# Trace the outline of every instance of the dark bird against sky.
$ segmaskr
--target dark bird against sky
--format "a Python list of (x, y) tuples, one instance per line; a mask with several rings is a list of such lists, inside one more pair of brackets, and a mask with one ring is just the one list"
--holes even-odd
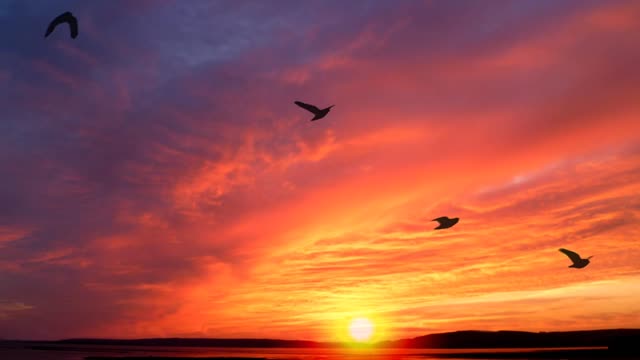
[(65, 22), (69, 24), (71, 38), (75, 39), (78, 34), (78, 23), (76, 17), (72, 13), (67, 11), (54, 19), (49, 25), (45, 34), (45, 38), (49, 36), (55, 29), (59, 25)]
[(562, 248), (558, 250), (568, 256), (573, 263), (573, 264), (568, 267), (573, 268), (583, 268), (587, 266), (590, 262), (589, 258), (593, 258), (591, 256), (585, 259), (581, 258), (578, 254), (572, 251)]
[(317, 107), (313, 105), (307, 104), (299, 101), (295, 101), (294, 103), (299, 106), (311, 112), (316, 116), (310, 120), (313, 121), (318, 120), (324, 118), (335, 105), (332, 105), (324, 109), (320, 109)]
[(433, 230), (443, 229), (446, 229), (451, 227), (458, 223), (459, 219), (460, 218), (449, 218), (445, 216), (431, 220), (433, 221), (437, 221), (440, 225)]

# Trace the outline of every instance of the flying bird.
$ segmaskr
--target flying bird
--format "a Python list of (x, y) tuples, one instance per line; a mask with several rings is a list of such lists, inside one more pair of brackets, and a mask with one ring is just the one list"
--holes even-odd
[(49, 25), (45, 34), (45, 38), (49, 36), (55, 29), (59, 25), (65, 22), (69, 24), (70, 32), (72, 38), (75, 39), (78, 34), (78, 24), (77, 20), (72, 13), (67, 11), (54, 19)]
[(594, 256), (591, 256), (585, 259), (581, 258), (578, 254), (572, 251), (562, 248), (558, 250), (568, 256), (573, 263), (573, 264), (567, 267), (572, 268), (583, 268), (587, 266), (590, 262), (590, 260), (588, 260)]
[(295, 101), (294, 103), (299, 106), (307, 110), (315, 115), (310, 121), (314, 121), (317, 120), (324, 118), (335, 105), (332, 105), (324, 109), (320, 109), (317, 107), (313, 105), (307, 104), (299, 101)]
[(433, 230), (444, 229), (449, 228), (455, 225), (459, 220), (459, 218), (449, 218), (445, 216), (431, 220), (433, 221), (437, 221), (440, 225)]

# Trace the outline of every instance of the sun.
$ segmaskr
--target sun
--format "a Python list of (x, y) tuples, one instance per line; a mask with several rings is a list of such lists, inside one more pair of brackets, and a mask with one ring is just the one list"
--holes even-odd
[(361, 318), (356, 318), (352, 320), (349, 326), (349, 332), (353, 339), (359, 342), (364, 342), (371, 338), (373, 334), (374, 330), (374, 326), (371, 321), (366, 318), (360, 317)]

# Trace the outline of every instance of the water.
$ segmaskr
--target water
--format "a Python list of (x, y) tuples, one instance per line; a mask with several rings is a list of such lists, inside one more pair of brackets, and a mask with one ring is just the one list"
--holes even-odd
[[(23, 345), (0, 345), (0, 359), (7, 360), (82, 360), (87, 356), (119, 357), (130, 356), (147, 356), (218, 357), (244, 357), (265, 358), (277, 360), (419, 360), (436, 360), (440, 359), (455, 360), (464, 360), (462, 357), (449, 357), (455, 354), (480, 352), (485, 353), (518, 352), (523, 354), (522, 359), (527, 359), (526, 352), (552, 349), (492, 349), (488, 350), (476, 349), (310, 349), (288, 348), (199, 348), (177, 347), (125, 346), (71, 345), (62, 346), (46, 344), (56, 348), (56, 350), (37, 350), (28, 348)], [(590, 350), (607, 348), (571, 348), (571, 350), (578, 349)], [(496, 360), (488, 357), (483, 360)], [(446, 358), (441, 355), (450, 354)]]

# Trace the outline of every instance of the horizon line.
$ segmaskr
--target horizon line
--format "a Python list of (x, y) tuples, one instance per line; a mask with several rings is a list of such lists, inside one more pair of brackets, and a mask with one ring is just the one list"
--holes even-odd
[(429, 333), (412, 337), (385, 340), (381, 340), (374, 342), (355, 342), (357, 341), (348, 342), (321, 340), (291, 339), (254, 337), (256, 338), (246, 337), (231, 338), (223, 337), (181, 337), (177, 336), (159, 337), (125, 338), (93, 337), (74, 337), (51, 340), (46, 340), (10, 339), (0, 338), (0, 341), (31, 342), (58, 342), (78, 340), (96, 340), (119, 341), (133, 341), (156, 340), (210, 340), (241, 341), (276, 341), (299, 342), (304, 342), (322, 344), (345, 344), (365, 346), (370, 346), (383, 343), (411, 340), (427, 336), (458, 333), (465, 332), (476, 332), (491, 333), (508, 332), (537, 334), (546, 333), (572, 333), (587, 332), (610, 331), (640, 331), (640, 327), (636, 328), (604, 328), (577, 330), (553, 331), (508, 330), (483, 330), (471, 329)]

